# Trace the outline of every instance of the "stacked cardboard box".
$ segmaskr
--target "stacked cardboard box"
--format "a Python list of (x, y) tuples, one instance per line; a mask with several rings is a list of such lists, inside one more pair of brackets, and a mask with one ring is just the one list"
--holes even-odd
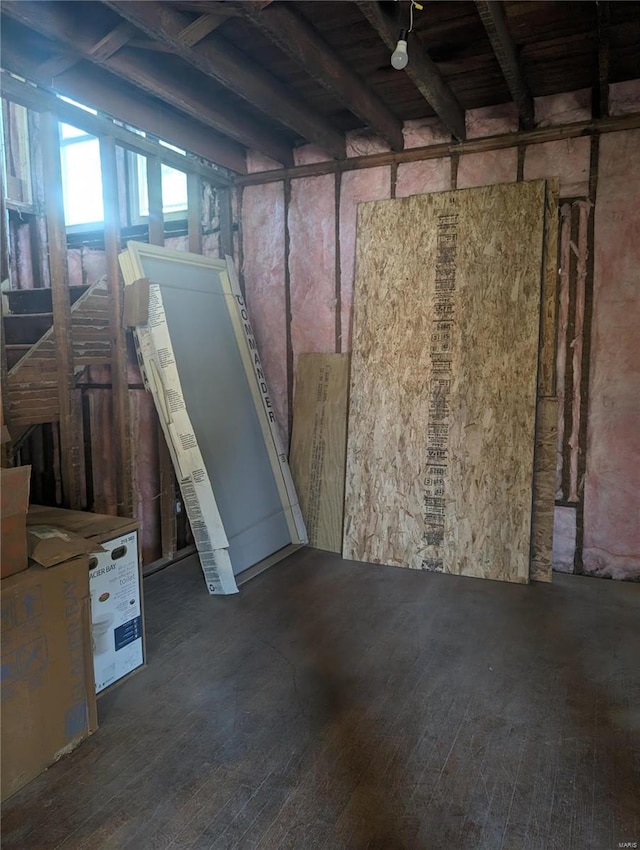
[(127, 519), (32, 506), (28, 513), (29, 467), (2, 470), (2, 730), (2, 768), (1, 797), (3, 801), (97, 729), (96, 694), (121, 681), (144, 664), (143, 613), (137, 523)]
[[(90, 590), (96, 693), (100, 693), (140, 668), (144, 663), (143, 612), (141, 565), (139, 546), (138, 524), (131, 519), (31, 505), (27, 519), (30, 555), (43, 563), (44, 556), (41, 552), (51, 539), (46, 536), (52, 528), (76, 541), (82, 541), (90, 548), (89, 586)], [(62, 559), (60, 552), (56, 557)]]

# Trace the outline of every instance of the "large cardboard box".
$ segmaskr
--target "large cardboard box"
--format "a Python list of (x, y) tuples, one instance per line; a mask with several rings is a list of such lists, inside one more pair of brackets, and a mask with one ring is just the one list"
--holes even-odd
[(31, 506), (27, 519), (28, 529), (51, 527), (63, 530), (73, 536), (85, 539), (94, 551), (89, 556), (90, 568), (89, 573), (94, 669), (96, 693), (100, 694), (141, 668), (145, 662), (144, 621), (141, 566), (139, 543), (138, 524), (131, 519), (60, 509)]
[(97, 728), (97, 719), (91, 644), (88, 560), (86, 556), (73, 559), (49, 569), (36, 565), (1, 582), (1, 631), (2, 709), (1, 732), (2, 753), (1, 796), (3, 800), (19, 789), (65, 753), (72, 749)]
[(27, 568), (28, 562), (27, 555), (26, 516), (28, 508), (31, 466), (4, 468), (0, 469), (1, 530), (0, 549), (0, 575), (3, 579)]

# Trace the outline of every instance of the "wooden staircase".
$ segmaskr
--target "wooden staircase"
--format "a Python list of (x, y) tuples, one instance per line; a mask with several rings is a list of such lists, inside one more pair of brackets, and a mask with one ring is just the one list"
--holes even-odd
[[(50, 290), (32, 290), (9, 293), (10, 313), (4, 316), (4, 329), (8, 371), (6, 380), (7, 410), (12, 440), (14, 444), (31, 425), (59, 421), (59, 405), (56, 352), (56, 333), (50, 308)], [(87, 287), (71, 287), (71, 330), (75, 374), (80, 375), (87, 366), (109, 364), (111, 360), (111, 341), (109, 295), (106, 279), (101, 279)]]

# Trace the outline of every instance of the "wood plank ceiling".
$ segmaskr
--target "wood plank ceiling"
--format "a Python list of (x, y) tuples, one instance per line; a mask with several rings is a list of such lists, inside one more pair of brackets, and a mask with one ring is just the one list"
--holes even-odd
[(410, 63), (405, 71), (392, 70), (389, 57), (401, 28), (408, 25), (410, 2), (245, 0), (241, 2), (107, 0), (103, 2), (4, 0), (2, 7), (2, 67), (123, 120), (151, 129), (144, 119), (153, 117), (153, 131), (174, 142), (238, 173), (246, 170), (244, 151), (252, 147), (285, 166), (293, 163), (293, 147), (311, 141), (335, 158), (345, 157), (345, 131), (364, 127), (385, 138), (392, 150), (402, 149), (402, 121), (438, 115), (455, 139), (464, 139), (464, 109), (515, 101), (523, 130), (534, 127), (533, 97), (591, 87), (596, 116), (606, 116), (606, 84), (640, 77), (640, 2), (503, 2), (496, 0), (453, 2), (428, 0), (414, 14), (414, 29), (409, 38)]

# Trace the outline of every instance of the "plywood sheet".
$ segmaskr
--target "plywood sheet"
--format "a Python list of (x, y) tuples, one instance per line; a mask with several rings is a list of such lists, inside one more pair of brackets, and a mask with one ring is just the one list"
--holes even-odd
[(530, 570), (530, 579), (538, 581), (552, 581), (552, 559), (554, 516), (555, 501), (554, 497), (556, 461), (558, 411), (558, 402), (556, 398), (541, 398), (538, 402), (534, 472), (532, 531), (532, 548)]
[(530, 538), (545, 184), (541, 181), (427, 195), (361, 205), (359, 210), (353, 350), (348, 437), (343, 553), (346, 558), (525, 583), (529, 578)]
[(303, 354), (299, 357), (296, 377), (291, 452), (291, 470), (311, 546), (334, 552), (341, 552), (342, 538), (349, 370), (350, 355), (345, 354)]

